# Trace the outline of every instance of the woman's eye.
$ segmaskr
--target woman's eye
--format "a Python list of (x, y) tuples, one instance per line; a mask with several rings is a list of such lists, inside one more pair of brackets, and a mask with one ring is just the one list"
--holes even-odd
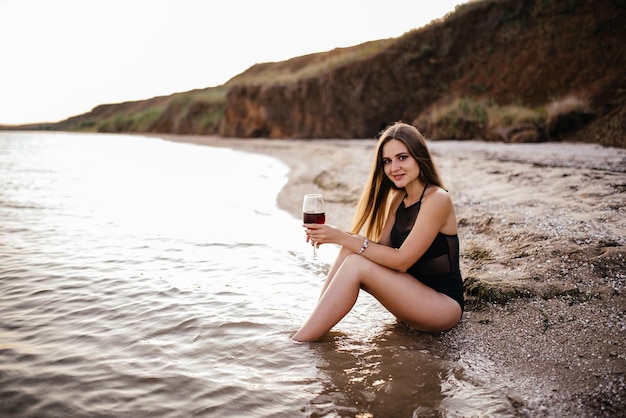
[(382, 162), (384, 165), (388, 165), (391, 161), (392, 160), (387, 159), (383, 159)]
[(409, 157), (406, 155), (402, 155), (398, 157), (400, 161), (402, 161), (406, 159), (407, 158)]

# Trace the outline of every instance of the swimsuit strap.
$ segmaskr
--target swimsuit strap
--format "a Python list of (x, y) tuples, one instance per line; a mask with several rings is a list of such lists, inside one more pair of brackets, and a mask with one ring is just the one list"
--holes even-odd
[(426, 190), (428, 186), (429, 185), (425, 185), (422, 193), (419, 200), (421, 206), (421, 202), (424, 196)]
[[(421, 208), (421, 203), (423, 198), (425, 194), (426, 188), (427, 190), (428, 185), (425, 185), (425, 186), (420, 197), (418, 201), (411, 205), (412, 206), (418, 203)], [(405, 197), (408, 197), (408, 193), (405, 193)]]

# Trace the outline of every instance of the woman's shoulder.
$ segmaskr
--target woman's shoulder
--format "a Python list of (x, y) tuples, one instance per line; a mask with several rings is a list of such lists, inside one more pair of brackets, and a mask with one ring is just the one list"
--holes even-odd
[(423, 204), (427, 204), (432, 205), (432, 204), (439, 205), (448, 205), (452, 203), (451, 197), (448, 191), (438, 186), (433, 186), (429, 186), (424, 196)]
[(457, 235), (457, 225), (455, 212), (453, 203), (449, 192), (441, 187), (433, 186), (432, 188), (431, 195), (426, 194), (423, 205), (423, 210), (427, 215), (440, 220), (441, 224), (439, 232), (448, 235)]

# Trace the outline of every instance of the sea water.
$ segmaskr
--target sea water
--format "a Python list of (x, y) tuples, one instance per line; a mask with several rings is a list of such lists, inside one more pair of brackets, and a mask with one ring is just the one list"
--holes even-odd
[(298, 343), (289, 339), (313, 309), (328, 267), (337, 249), (323, 245), (318, 262), (305, 242), (301, 222), (276, 207), (276, 197), (288, 174), (287, 166), (272, 158), (233, 150), (170, 142), (152, 137), (80, 133), (0, 132), (0, 416), (126, 417), (415, 416), (511, 415), (510, 405), (500, 394), (470, 380), (454, 359), (460, 354), (440, 346), (434, 337), (406, 330), (369, 295), (363, 294), (352, 312), (320, 343)]

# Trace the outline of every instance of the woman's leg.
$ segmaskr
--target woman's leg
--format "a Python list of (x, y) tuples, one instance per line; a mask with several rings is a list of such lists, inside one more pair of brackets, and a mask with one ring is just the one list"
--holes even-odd
[(315, 341), (325, 334), (348, 313), (355, 303), (361, 287), (372, 295), (395, 316), (417, 329), (428, 331), (443, 331), (451, 328), (461, 319), (461, 309), (457, 302), (425, 285), (406, 273), (398, 272), (379, 265), (355, 254), (347, 254), (329, 282), (310, 318), (292, 338), (299, 341)]
[(293, 339), (299, 341), (314, 341), (320, 338), (325, 334), (350, 311), (357, 299), (360, 288), (360, 281), (350, 265), (346, 265), (346, 260), (350, 258), (350, 254), (342, 254), (343, 251), (348, 251), (342, 249), (333, 268), (329, 273), (316, 307), (309, 318), (297, 333), (292, 336)]
[(331, 283), (337, 272), (343, 263), (345, 259), (348, 255), (353, 254), (350, 250), (348, 250), (343, 247), (342, 246), (331, 269), (327, 275), (327, 277), (323, 286), (320, 294), (320, 298), (323, 296), (330, 283)]

